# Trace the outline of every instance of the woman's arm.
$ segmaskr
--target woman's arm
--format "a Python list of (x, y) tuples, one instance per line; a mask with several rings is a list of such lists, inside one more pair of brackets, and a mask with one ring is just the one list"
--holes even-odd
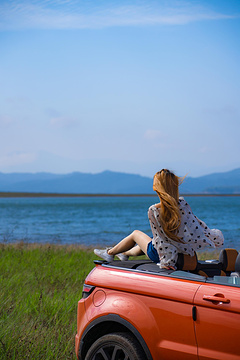
[(176, 265), (178, 253), (176, 247), (171, 244), (170, 243), (163, 230), (160, 223), (160, 214), (158, 208), (154, 205), (149, 208), (148, 215), (152, 232), (153, 234), (153, 244), (158, 253), (160, 261), (159, 265), (161, 269), (162, 268), (172, 269), (176, 269)]
[(160, 213), (156, 205), (153, 205), (149, 208), (148, 213), (148, 219), (149, 217), (150, 226), (152, 231), (153, 237), (157, 237), (160, 236), (160, 238), (163, 234), (163, 231), (160, 222)]
[(211, 229), (207, 226), (205, 222), (201, 220), (194, 215), (191, 208), (189, 204), (184, 200), (185, 204), (184, 203), (185, 207), (183, 211), (185, 219), (187, 219), (186, 226), (191, 234), (193, 238), (197, 239), (197, 242), (202, 245), (207, 244), (212, 244), (209, 246), (214, 246), (219, 247), (223, 245), (224, 239), (223, 235), (221, 231), (217, 229)]

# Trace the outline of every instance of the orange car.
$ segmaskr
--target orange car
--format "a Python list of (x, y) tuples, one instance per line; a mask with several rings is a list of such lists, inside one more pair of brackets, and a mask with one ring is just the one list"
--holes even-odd
[(240, 254), (234, 249), (226, 249), (221, 251), (219, 260), (198, 261), (196, 256), (192, 257), (180, 254), (178, 261), (178, 270), (162, 270), (155, 264), (148, 260), (114, 261), (110, 263), (102, 261), (96, 261), (96, 266), (87, 277), (84, 285), (82, 298), (78, 303), (77, 332), (75, 341), (76, 349), (76, 354), (79, 360), (171, 360), (210, 359), (235, 360), (240, 359), (239, 333), (240, 328)]

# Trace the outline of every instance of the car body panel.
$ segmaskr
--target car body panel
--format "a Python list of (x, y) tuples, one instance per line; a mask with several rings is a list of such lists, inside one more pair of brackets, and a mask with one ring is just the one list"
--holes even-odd
[[(209, 284), (202, 284), (195, 297), (194, 302), (197, 308), (197, 318), (195, 325), (198, 348), (199, 360), (205, 360), (215, 359), (224, 360), (240, 360), (239, 332), (240, 326), (240, 290), (238, 287)], [(214, 299), (220, 300), (222, 298), (223, 301), (214, 301)]]
[[(157, 297), (162, 296), (160, 298), (175, 301), (179, 301), (189, 303), (193, 303), (194, 292), (201, 284), (201, 282), (197, 282), (187, 279), (183, 279), (166, 276), (161, 276), (154, 274), (147, 274), (140, 272), (129, 271), (125, 269), (113, 268), (102, 266), (96, 266), (96, 271), (92, 271), (86, 279), (85, 283), (89, 285), (96, 285), (100, 288), (106, 288), (142, 295)], [(179, 292), (182, 286), (184, 286), (184, 291)]]
[(108, 321), (110, 316), (112, 320), (126, 325), (130, 332), (136, 332), (143, 341), (150, 353), (153, 360), (163, 359), (168, 360), (208, 360), (212, 359), (227, 360), (240, 360), (240, 353), (238, 349), (237, 337), (240, 329), (240, 287), (219, 284), (202, 277), (185, 272), (183, 277), (182, 272), (164, 273), (159, 274), (121, 268), (102, 264), (95, 267), (85, 280), (86, 285), (95, 287), (94, 291), (85, 299), (78, 302), (78, 332), (76, 336), (76, 355), (83, 339), (87, 339), (89, 330), (98, 323)]
[(88, 319), (85, 307), (85, 303), (84, 299), (82, 299), (78, 301), (78, 306), (77, 315), (78, 313), (77, 320), (77, 329), (78, 329), (77, 333), (75, 337), (75, 352), (77, 356), (78, 357), (80, 342), (80, 338), (89, 323), (89, 319)]
[[(85, 303), (88, 320), (109, 314), (117, 314), (124, 319), (128, 320), (139, 332), (145, 340), (149, 348), (154, 349), (153, 359), (163, 358), (168, 359), (176, 358), (180, 359), (197, 359), (197, 352), (192, 315), (193, 298), (200, 284), (180, 279), (173, 279), (168, 277), (145, 274), (123, 270), (100, 267), (86, 279), (86, 284), (91, 285), (98, 284), (98, 288), (104, 289), (105, 295), (105, 301), (99, 306), (93, 306), (94, 300), (96, 293), (92, 293), (92, 298), (86, 299)], [(181, 329), (181, 335), (177, 334), (176, 329)]]

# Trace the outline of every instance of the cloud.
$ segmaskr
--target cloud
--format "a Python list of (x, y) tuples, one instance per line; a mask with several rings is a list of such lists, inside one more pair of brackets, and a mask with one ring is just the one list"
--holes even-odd
[(8, 167), (30, 163), (34, 162), (36, 155), (33, 153), (16, 152), (0, 156), (0, 166), (3, 167)]
[(50, 125), (57, 128), (71, 128), (76, 126), (77, 124), (77, 123), (76, 119), (72, 118), (64, 117), (58, 116), (60, 117), (55, 117), (50, 119)]
[(209, 148), (205, 146), (206, 147), (203, 147), (199, 148), (199, 153), (204, 153), (202, 154), (208, 153), (210, 149)]
[(229, 105), (224, 105), (226, 106), (221, 106), (217, 108), (210, 107), (208, 108), (204, 108), (203, 110), (205, 114), (210, 114), (212, 117), (212, 115), (220, 117), (221, 116), (238, 116), (239, 114), (239, 112), (237, 106)]
[(144, 134), (144, 138), (148, 140), (153, 140), (162, 138), (162, 133), (158, 130), (148, 129)]
[(60, 112), (57, 110), (53, 108), (49, 107), (45, 109), (46, 114), (51, 117), (60, 117)]
[(149, 129), (144, 133), (144, 137), (147, 141), (151, 142), (151, 147), (155, 149), (168, 149), (174, 147), (175, 145), (170, 142), (168, 138), (166, 141), (166, 135), (162, 132), (158, 130), (150, 129)]
[(1, 116), (0, 114), (0, 127), (3, 128), (7, 127), (13, 124), (14, 122), (13, 118), (12, 118), (8, 116), (3, 116), (3, 115)]
[(6, 98), (6, 102), (11, 104), (22, 103), (27, 103), (25, 102), (29, 103), (30, 100), (29, 99), (25, 97), (20, 97), (20, 96), (18, 97), (10, 97)]
[(133, 6), (131, 2), (123, 1), (116, 5), (112, 3), (102, 1), (94, 2), (86, 2), (71, 0), (43, 0), (45, 1), (37, 0), (13, 0), (11, 1), (3, 0), (0, 6), (0, 30), (25, 29), (86, 29), (103, 28), (117, 26), (138, 26), (161, 25), (182, 25), (198, 21), (227, 19), (236, 17), (235, 15), (231, 15), (215, 12), (191, 2), (180, 1), (171, 1), (158, 3), (154, 1), (136, 1)]

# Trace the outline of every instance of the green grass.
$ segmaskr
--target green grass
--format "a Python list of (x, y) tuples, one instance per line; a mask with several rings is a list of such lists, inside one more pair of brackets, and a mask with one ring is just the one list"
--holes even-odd
[[(75, 359), (74, 341), (77, 325), (77, 303), (81, 296), (82, 286), (85, 278), (94, 265), (93, 261), (96, 257), (91, 249), (84, 249), (78, 246), (30, 245), (20, 243), (15, 245), (0, 244), (0, 359), (17, 359), (46, 360), (55, 359), (62, 360)], [(209, 253), (200, 253), (199, 259), (209, 258)], [(218, 253), (211, 253), (210, 258), (218, 258)]]
[(17, 244), (19, 245), (0, 245), (0, 359), (72, 359), (76, 359), (74, 351), (74, 340), (76, 329), (77, 302), (81, 297), (81, 292), (84, 279), (89, 272), (94, 266), (93, 261), (96, 257), (91, 250), (84, 249), (74, 246), (56, 246), (48, 245), (42, 246)]

